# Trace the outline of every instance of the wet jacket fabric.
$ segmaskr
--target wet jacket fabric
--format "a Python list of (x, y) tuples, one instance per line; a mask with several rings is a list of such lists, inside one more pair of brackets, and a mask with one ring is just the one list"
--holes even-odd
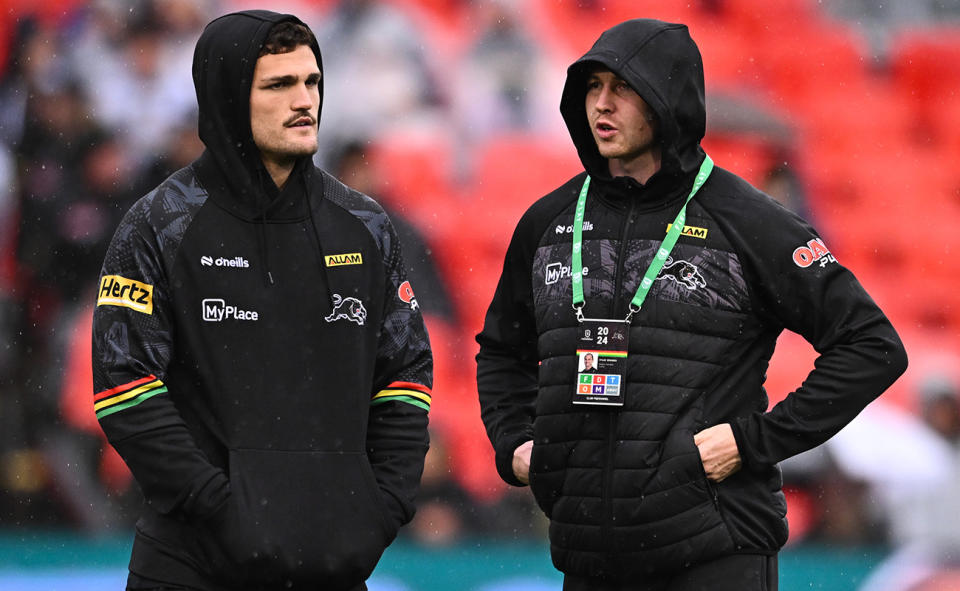
[[(810, 225), (722, 167), (717, 167), (687, 207), (686, 227), (630, 327), (623, 407), (572, 405), (577, 371), (577, 320), (572, 306), (571, 241), (576, 198), (588, 172), (592, 179), (583, 223), (584, 317), (624, 319), (642, 277), (691, 188), (704, 155), (699, 143), (706, 129), (701, 58), (684, 25), (634, 19), (605, 32), (590, 51), (570, 67), (560, 108), (586, 170), (532, 205), (519, 222), (506, 254), (502, 275), (479, 336), (478, 385), (483, 419), (496, 453), (497, 468), (505, 482), (520, 485), (512, 471), (512, 453), (523, 441), (534, 440), (529, 483), (537, 502), (550, 519), (551, 556), (558, 569), (574, 575), (636, 581), (731, 553), (776, 553), (789, 535), (779, 461), (818, 445), (842, 428), (906, 369), (903, 346), (888, 320)], [(586, 75), (598, 63), (627, 81), (656, 112), (662, 146), (662, 168), (643, 185), (628, 177), (613, 178), (590, 133), (585, 110)], [(785, 328), (803, 335), (821, 355), (806, 381), (769, 411), (763, 378), (777, 338)], [(744, 466), (720, 484), (707, 480), (693, 435), (721, 423), (731, 423)]]
[[(147, 579), (199, 589), (350, 589), (362, 584), (401, 525), (411, 520), (427, 444), (427, 412), (431, 403), (432, 359), (422, 318), (405, 273), (396, 232), (380, 206), (302, 159), (281, 191), (273, 185), (251, 147), (248, 107), (228, 104), (236, 96), (249, 96), (253, 65), (271, 24), (295, 18), (257, 10), (224, 17), (208, 26), (198, 46), (195, 72), (206, 153), (190, 166), (178, 171), (130, 209), (117, 231), (104, 263), (94, 320), (94, 407), (103, 430), (131, 469), (147, 500), (137, 530), (129, 570)], [(225, 73), (200, 63), (219, 54), (244, 70)]]

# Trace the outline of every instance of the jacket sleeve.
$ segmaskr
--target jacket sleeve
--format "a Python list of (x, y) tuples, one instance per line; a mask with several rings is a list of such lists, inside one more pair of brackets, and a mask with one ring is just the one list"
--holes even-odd
[(767, 466), (817, 446), (833, 436), (894, 382), (906, 369), (906, 352), (894, 328), (853, 275), (829, 251), (824, 241), (807, 223), (784, 208), (766, 200), (758, 208), (750, 208), (752, 219), (739, 231), (729, 231), (740, 244), (739, 253), (745, 260), (746, 272), (757, 306), (776, 323), (803, 336), (819, 354), (812, 370), (802, 384), (767, 412), (757, 412), (734, 421), (732, 427), (745, 466)]
[(374, 385), (367, 431), (367, 451), (376, 480), (386, 496), (391, 515), (397, 528), (411, 520), (415, 512), (414, 502), (424, 467), (424, 460), (429, 445), (428, 416), (432, 398), (432, 356), (427, 331), (412, 287), (406, 278), (399, 242), (392, 225), (386, 224), (382, 238), (385, 253), (386, 279), (384, 310), (378, 346)]
[(93, 324), (94, 409), (98, 420), (109, 441), (126, 462), (142, 490), (147, 503), (158, 512), (188, 518), (204, 517), (214, 513), (230, 494), (228, 482), (224, 472), (212, 464), (198, 447), (180, 415), (165, 381), (167, 368), (173, 351), (173, 330), (170, 285), (163, 265), (159, 237), (148, 222), (149, 200), (145, 198), (136, 204), (123, 220), (111, 243), (102, 269)]
[(515, 486), (524, 485), (516, 478), (512, 467), (513, 453), (520, 444), (533, 439), (533, 423), (538, 385), (537, 333), (534, 312), (531, 278), (536, 231), (527, 214), (519, 223), (506, 253), (502, 272), (492, 301), (486, 315), (482, 332), (476, 336), (480, 347), (477, 357), (477, 381), (482, 420), (494, 449), (498, 473), (504, 481)]

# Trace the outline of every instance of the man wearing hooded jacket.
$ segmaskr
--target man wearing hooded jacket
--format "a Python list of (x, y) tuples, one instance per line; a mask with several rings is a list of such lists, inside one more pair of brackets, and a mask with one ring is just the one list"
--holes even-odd
[(117, 231), (104, 262), (94, 321), (94, 408), (105, 433), (131, 469), (147, 500), (134, 539), (128, 583), (130, 589), (361, 589), (385, 548), (411, 516), (426, 450), (432, 362), (426, 331), (404, 271), (396, 233), (380, 206), (312, 165), (323, 86), (322, 60), (313, 33), (295, 16), (248, 10), (218, 18), (207, 26), (196, 46), (193, 71), (200, 111), (199, 134), (207, 149), (198, 160), (173, 175), (132, 207)]
[[(501, 477), (512, 485), (528, 484), (550, 522), (551, 553), (555, 566), (565, 573), (564, 589), (766, 591), (777, 588), (777, 553), (787, 539), (786, 507), (778, 461), (819, 445), (841, 429), (906, 369), (905, 351), (889, 321), (808, 224), (730, 172), (715, 166), (699, 145), (705, 131), (704, 83), (700, 53), (684, 25), (637, 19), (610, 28), (568, 71), (560, 109), (586, 170), (534, 204), (520, 220), (505, 257), (504, 268), (478, 340), (478, 384), (482, 413)], [(802, 334), (821, 355), (804, 383), (770, 410), (762, 382), (778, 336), (784, 328)], [(577, 373), (577, 359), (587, 349), (598, 357), (599, 374)]]

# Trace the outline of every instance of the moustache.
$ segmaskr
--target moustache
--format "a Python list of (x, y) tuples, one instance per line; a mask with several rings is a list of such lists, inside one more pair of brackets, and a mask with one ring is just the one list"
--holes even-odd
[(288, 127), (293, 125), (297, 122), (304, 118), (308, 119), (312, 125), (316, 124), (315, 118), (308, 112), (303, 112), (297, 114), (293, 116), (283, 124)]

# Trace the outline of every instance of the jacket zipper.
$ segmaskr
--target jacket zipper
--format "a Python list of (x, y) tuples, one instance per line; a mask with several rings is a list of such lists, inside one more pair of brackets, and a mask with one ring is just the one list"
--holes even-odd
[[(612, 541), (616, 538), (612, 534), (614, 518), (612, 496), (613, 464), (616, 445), (616, 435), (619, 413), (615, 411), (609, 413), (607, 440), (607, 456), (605, 462), (601, 495), (604, 509), (604, 516), (601, 530), (603, 538), (610, 544), (610, 552), (608, 556), (608, 568), (613, 575), (618, 569), (616, 559), (619, 550)], [(633, 222), (635, 203), (632, 199), (621, 227), (619, 248), (615, 278), (614, 300), (612, 308), (612, 316), (621, 311), (619, 304), (623, 287), (623, 276), (625, 272), (625, 258), (627, 247), (629, 229)]]

